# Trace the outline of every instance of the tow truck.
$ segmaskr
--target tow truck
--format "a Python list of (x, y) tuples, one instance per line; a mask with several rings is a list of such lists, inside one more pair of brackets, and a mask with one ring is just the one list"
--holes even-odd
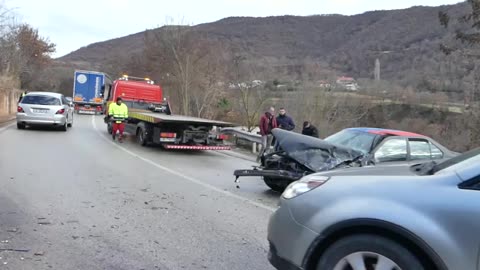
[(143, 146), (151, 144), (158, 144), (167, 149), (206, 150), (228, 150), (231, 148), (223, 143), (227, 136), (215, 131), (219, 128), (235, 126), (233, 124), (221, 121), (172, 114), (172, 109), (169, 102), (163, 96), (162, 88), (151, 79), (124, 75), (116, 80), (110, 85), (106, 85), (104, 90), (105, 112), (106, 117), (104, 118), (109, 134), (112, 134), (112, 123), (108, 119), (108, 106), (116, 100), (120, 96), (129, 109), (128, 118), (126, 121), (125, 132), (135, 135), (138, 143)]

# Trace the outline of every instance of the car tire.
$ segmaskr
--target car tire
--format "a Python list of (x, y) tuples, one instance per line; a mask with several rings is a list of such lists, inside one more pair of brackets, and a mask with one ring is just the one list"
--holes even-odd
[(282, 192), (287, 188), (290, 183), (289, 181), (281, 179), (270, 177), (264, 177), (264, 181), (267, 186), (271, 189), (277, 192)]
[(72, 113), (72, 116), (71, 123), (67, 124), (67, 127), (72, 128), (73, 126), (73, 120), (74, 122), (73, 118), (74, 120), (73, 115)]
[(60, 130), (65, 132), (68, 131), (68, 125), (66, 121), (65, 124), (60, 127)]
[(376, 265), (380, 263), (384, 263), (390, 266), (382, 269), (424, 270), (426, 270), (418, 259), (407, 249), (403, 246), (387, 238), (374, 235), (363, 234), (350, 236), (339, 240), (331, 245), (322, 255), (316, 267), (317, 270), (332, 270), (357, 269), (351, 265), (359, 261), (363, 261), (364, 267), (360, 267), (359, 269), (377, 269)]
[(142, 146), (146, 146), (147, 144), (145, 129), (141, 127), (140, 126), (137, 130), (136, 135), (137, 142)]
[(17, 123), (17, 129), (18, 129), (22, 130), (26, 128), (26, 125), (22, 123)]

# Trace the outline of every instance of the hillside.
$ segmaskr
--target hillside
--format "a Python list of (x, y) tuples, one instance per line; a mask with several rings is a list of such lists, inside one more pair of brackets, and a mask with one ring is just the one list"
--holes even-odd
[[(382, 68), (382, 79), (397, 82), (402, 85), (422, 90), (442, 90), (449, 91), (449, 87), (467, 75), (450, 73), (455, 61), (444, 56), (438, 49), (441, 42), (453, 35), (439, 25), (438, 11), (447, 9), (452, 14), (460, 14), (466, 7), (465, 3), (456, 5), (439, 7), (415, 7), (403, 10), (383, 11), (375, 11), (353, 16), (331, 15), (324, 15), (305, 17), (288, 16), (261, 18), (238, 17), (224, 19), (216, 22), (192, 26), (192, 31), (207, 38), (212, 42), (220, 43), (229, 52), (240, 53), (251, 61), (270, 65), (289, 75), (299, 76), (309, 63), (321, 63), (327, 69), (358, 78), (372, 78), (375, 57), (380, 57)], [(110, 66), (124, 64), (133, 56), (142, 54), (145, 44), (143, 32), (124, 37), (89, 45), (58, 59), (58, 61), (104, 69)], [(439, 82), (438, 78), (448, 79), (448, 82)], [(151, 30), (162, 32), (164, 28)], [(380, 50), (389, 52), (384, 54), (379, 54)]]

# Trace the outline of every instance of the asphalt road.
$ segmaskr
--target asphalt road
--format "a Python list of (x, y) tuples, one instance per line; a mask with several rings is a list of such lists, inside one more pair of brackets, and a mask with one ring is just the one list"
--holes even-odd
[(144, 148), (129, 140), (122, 144), (112, 142), (108, 136), (101, 117), (83, 116), (76, 115), (74, 127), (67, 132), (44, 129), (17, 130), (14, 126), (0, 128), (0, 269), (20, 270), (25, 269), (119, 269), (131, 270), (139, 269), (272, 269), (267, 260), (268, 247), (266, 238), (268, 218), (276, 206), (279, 195), (272, 192), (258, 179), (243, 180), (240, 190), (236, 188), (232, 174), (234, 169), (251, 167), (252, 162), (216, 152), (173, 152), (154, 147)]

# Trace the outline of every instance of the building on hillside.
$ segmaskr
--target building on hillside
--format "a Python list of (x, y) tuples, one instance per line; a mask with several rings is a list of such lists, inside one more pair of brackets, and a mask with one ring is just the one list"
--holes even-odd
[(318, 87), (323, 88), (330, 88), (332, 87), (331, 83), (328, 83), (330, 82), (323, 80), (321, 80), (317, 82)]
[(357, 83), (355, 79), (351, 77), (347, 77), (343, 76), (342, 77), (338, 77), (336, 82), (337, 86), (346, 90), (351, 91), (357, 91), (359, 88)]

